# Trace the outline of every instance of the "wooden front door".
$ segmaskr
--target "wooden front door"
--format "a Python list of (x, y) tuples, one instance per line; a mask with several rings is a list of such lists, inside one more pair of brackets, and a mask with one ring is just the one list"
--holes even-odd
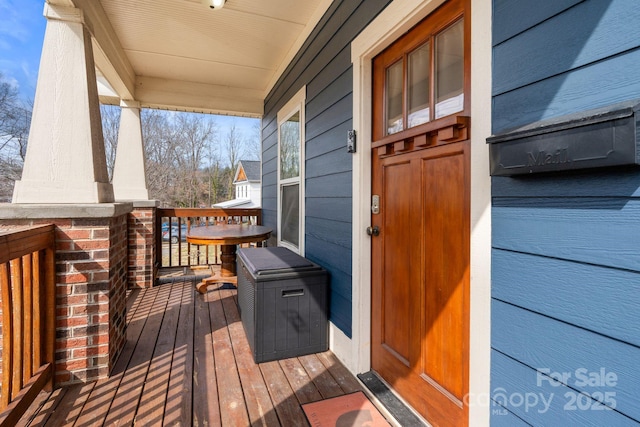
[[(372, 171), (372, 194), (378, 197), (379, 210), (372, 209), (371, 227), (377, 230), (372, 237), (372, 368), (398, 393), (435, 426), (459, 426), (468, 424), (468, 409), (464, 401), (468, 390), (469, 351), (469, 263), (470, 215), (468, 84), (468, 24), (464, 20), (465, 1), (450, 1), (374, 59), (374, 83)], [(439, 82), (438, 72), (447, 74), (446, 78), (461, 76), (460, 82)], [(418, 103), (412, 101), (412, 90), (428, 90)], [(422, 59), (411, 58), (421, 48)], [(443, 55), (449, 63), (443, 64)]]

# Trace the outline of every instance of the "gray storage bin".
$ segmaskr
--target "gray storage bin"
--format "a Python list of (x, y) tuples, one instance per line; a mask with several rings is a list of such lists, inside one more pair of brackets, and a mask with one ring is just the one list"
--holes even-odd
[(238, 267), (238, 304), (243, 325), (256, 363), (292, 357), (328, 350), (328, 276), (325, 269), (283, 247), (269, 247), (267, 248), (240, 248), (237, 253)]

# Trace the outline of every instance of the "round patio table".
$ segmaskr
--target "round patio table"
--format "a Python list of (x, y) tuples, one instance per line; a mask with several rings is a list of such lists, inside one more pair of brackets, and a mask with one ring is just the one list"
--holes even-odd
[(193, 227), (187, 234), (186, 238), (188, 243), (200, 245), (210, 245), (212, 244), (221, 245), (221, 268), (219, 273), (215, 273), (211, 276), (204, 279), (196, 285), (196, 289), (202, 294), (206, 293), (208, 286), (215, 283), (230, 283), (237, 286), (236, 265), (236, 245), (244, 243), (260, 242), (268, 239), (272, 231), (271, 228), (264, 226), (241, 224), (223, 224), (220, 225)]

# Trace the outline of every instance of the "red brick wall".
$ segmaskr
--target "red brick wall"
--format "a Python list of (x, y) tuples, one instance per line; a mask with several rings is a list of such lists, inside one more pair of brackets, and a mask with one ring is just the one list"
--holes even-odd
[(127, 253), (127, 214), (112, 218), (24, 220), (2, 220), (3, 225), (33, 225), (47, 223), (56, 223), (56, 377), (56, 386), (91, 381), (108, 376), (126, 340), (126, 298), (128, 258)]
[(129, 287), (137, 287), (144, 288), (153, 286), (154, 280), (155, 244), (154, 240), (156, 207), (152, 208), (135, 208), (129, 215), (128, 223), (129, 237), (129, 267), (128, 279)]

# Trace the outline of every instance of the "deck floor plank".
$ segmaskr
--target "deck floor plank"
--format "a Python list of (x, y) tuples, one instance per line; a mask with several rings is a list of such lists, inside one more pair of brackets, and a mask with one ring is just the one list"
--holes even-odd
[(182, 283), (182, 305), (178, 322), (170, 376), (168, 385), (166, 406), (164, 414), (164, 425), (177, 426), (190, 426), (192, 417), (192, 387), (193, 357), (194, 322), (194, 298), (193, 285), (189, 283)]
[(361, 389), (360, 384), (330, 351), (260, 364), (255, 364), (238, 312), (236, 290), (211, 289), (206, 295), (196, 293), (192, 281), (176, 282), (147, 289), (128, 291), (127, 310), (127, 340), (109, 378), (55, 390), (46, 401), (41, 396), (20, 422), (21, 427), (43, 426), (56, 427), (66, 425), (81, 427), (121, 425), (178, 426), (309, 426), (300, 404), (353, 392)]
[(67, 426), (71, 427), (76, 423), (77, 419), (80, 415), (89, 395), (95, 386), (95, 382), (84, 384), (78, 384), (68, 387), (58, 406), (47, 421), (48, 424), (64, 427)]
[(154, 350), (165, 314), (171, 287), (159, 287), (156, 297), (135, 349), (108, 413), (105, 421), (106, 425), (132, 425), (145, 382), (146, 381)]
[(127, 340), (110, 376), (96, 382), (95, 386), (90, 395), (82, 413), (76, 423), (77, 427), (95, 427), (102, 426), (126, 371), (154, 302), (158, 293), (156, 288), (142, 290), (132, 295), (135, 300), (131, 306), (131, 311), (127, 313)]
[(209, 302), (211, 298), (211, 292), (201, 296), (196, 296), (195, 301), (194, 329), (193, 374), (194, 381), (193, 388), (193, 411), (192, 422), (194, 426), (204, 426), (208, 422), (212, 425), (220, 425), (221, 423), (214, 355), (213, 350), (212, 334), (209, 310)]
[(319, 353), (316, 355), (326, 368), (340, 385), (345, 394), (347, 394), (363, 390), (363, 389), (359, 382), (338, 359), (330, 350), (325, 352)]
[(156, 344), (153, 352), (153, 356), (142, 392), (134, 424), (148, 426), (162, 424), (167, 394), (167, 389), (161, 386), (169, 381), (176, 336), (176, 332), (182, 304), (182, 286), (173, 286), (171, 290)]
[(218, 382), (218, 397), (220, 405), (222, 426), (244, 426), (249, 425), (249, 421), (235, 358), (227, 325), (227, 320), (223, 307), (223, 298), (232, 300), (232, 296), (223, 296), (218, 290), (209, 293), (213, 300), (210, 304), (210, 311), (215, 361), (216, 375)]
[(228, 296), (235, 297), (236, 292), (227, 290), (220, 292), (223, 297), (222, 302), (234, 351), (242, 388), (251, 426), (263, 426), (267, 427), (279, 425), (277, 415), (258, 365), (254, 361), (239, 315), (236, 301)]
[(295, 391), (291, 387), (277, 360), (263, 363), (259, 365), (277, 413), (279, 419), (282, 426), (305, 426), (307, 422), (302, 409), (295, 395)]
[(300, 362), (324, 399), (340, 396), (344, 394), (344, 392), (336, 380), (325, 367), (315, 354), (298, 357)]
[[(49, 396), (49, 397), (43, 405), (39, 400), (39, 406), (36, 412), (27, 411), (16, 425), (21, 427), (28, 426), (45, 426), (47, 422), (62, 400), (68, 388), (64, 388), (62, 389), (55, 389)], [(34, 402), (33, 406), (37, 402)]]
[(322, 396), (300, 362), (297, 358), (287, 358), (289, 359), (280, 360), (279, 363), (287, 379), (291, 385), (295, 395), (301, 405), (303, 404), (321, 400)]

